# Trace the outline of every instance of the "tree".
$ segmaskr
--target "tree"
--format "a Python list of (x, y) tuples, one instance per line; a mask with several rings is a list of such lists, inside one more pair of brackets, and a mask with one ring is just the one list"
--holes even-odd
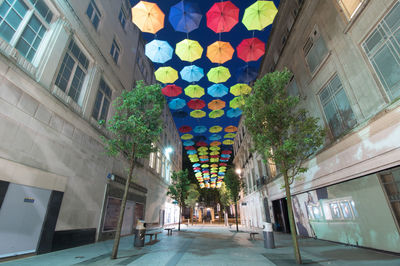
[(157, 85), (146, 86), (142, 81), (138, 81), (135, 88), (129, 91), (123, 91), (120, 97), (115, 100), (113, 104), (116, 110), (116, 112), (109, 122), (107, 128), (112, 136), (110, 139), (103, 137), (107, 153), (111, 156), (118, 157), (123, 156), (129, 163), (129, 171), (125, 185), (114, 243), (111, 258), (115, 259), (117, 256), (123, 219), (129, 188), (131, 181), (136, 159), (148, 157), (151, 152), (156, 151), (151, 144), (157, 141), (162, 131), (162, 122), (161, 117), (162, 111), (165, 105), (165, 99), (161, 92), (161, 87)]
[(238, 228), (238, 218), (237, 203), (239, 199), (239, 195), (240, 191), (244, 188), (244, 184), (241, 178), (237, 175), (233, 169), (234, 168), (229, 168), (226, 172), (225, 178), (224, 179), (227, 189), (228, 189), (231, 201), (235, 204), (235, 208), (236, 228), (237, 232), (239, 231)]
[(186, 168), (185, 170), (181, 170), (177, 172), (173, 172), (172, 176), (171, 177), (172, 183), (168, 188), (168, 190), (167, 195), (168, 195), (173, 199), (178, 202), (179, 208), (179, 212), (178, 231), (180, 231), (180, 227), (182, 210), (183, 207), (186, 199), (189, 188), (190, 181), (188, 177), (188, 171)]
[(221, 206), (222, 211), (223, 209), (224, 217), (224, 221), (226, 227), (228, 224), (227, 218), (226, 208), (230, 206), (232, 203), (230, 196), (230, 192), (227, 188), (225, 183), (223, 182), (221, 187), (219, 190), (219, 198)]
[(245, 120), (245, 124), (252, 137), (255, 149), (264, 157), (264, 161), (271, 159), (277, 166), (283, 177), (287, 200), (289, 221), (297, 264), (301, 264), (301, 257), (298, 245), (292, 207), (292, 203), (290, 190), (290, 186), (298, 174), (305, 173), (307, 169), (304, 164), (321, 146), (323, 142), (325, 132), (322, 128), (318, 126), (318, 118), (309, 117), (307, 110), (298, 107), (299, 97), (290, 96), (287, 94), (286, 87), (292, 75), (286, 68), (284, 71), (270, 73), (255, 82), (253, 89), (253, 93), (245, 98), (244, 112)]
[(198, 190), (198, 186), (195, 184), (190, 184), (187, 192), (187, 196), (184, 202), (185, 202), (186, 206), (188, 206), (190, 209), (190, 221), (193, 226), (193, 211), (200, 196), (200, 192)]

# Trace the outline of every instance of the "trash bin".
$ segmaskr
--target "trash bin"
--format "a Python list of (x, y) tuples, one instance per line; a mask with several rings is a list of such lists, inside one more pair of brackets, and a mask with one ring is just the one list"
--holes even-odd
[(264, 248), (272, 249), (275, 248), (274, 237), (273, 232), (272, 223), (263, 222), (264, 229), (263, 230), (264, 244)]
[(141, 220), (139, 220), (138, 219), (137, 224), (135, 231), (134, 243), (134, 247), (144, 247), (145, 239), (146, 228), (145, 227), (145, 222)]

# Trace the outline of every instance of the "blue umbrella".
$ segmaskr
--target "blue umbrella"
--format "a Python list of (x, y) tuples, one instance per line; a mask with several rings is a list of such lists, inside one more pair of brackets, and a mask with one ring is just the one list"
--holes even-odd
[(253, 81), (257, 78), (258, 74), (258, 73), (257, 69), (248, 66), (244, 66), (244, 67), (239, 68), (237, 72), (237, 82), (242, 83), (249, 83)]
[(168, 105), (171, 110), (177, 110), (182, 108), (186, 106), (186, 101), (184, 99), (178, 98), (176, 98), (171, 101), (170, 101)]
[(188, 149), (187, 154), (192, 155), (192, 154), (196, 154), (198, 152), (195, 150), (189, 150)]
[(228, 110), (226, 114), (229, 118), (233, 118), (238, 117), (242, 114), (242, 110), (239, 108), (233, 108), (229, 110)]
[(192, 167), (200, 167), (202, 165), (198, 163), (196, 163), (192, 165), (194, 166)]
[(172, 115), (173, 117), (178, 118), (184, 118), (188, 116), (188, 113), (184, 111), (180, 110), (180, 111), (173, 112)]
[(191, 140), (188, 140), (183, 142), (183, 146), (191, 146), (195, 144), (195, 142)]
[(230, 155), (228, 154), (221, 154), (221, 157), (224, 158), (230, 158)]
[(209, 140), (214, 141), (220, 140), (222, 137), (221, 136), (217, 134), (214, 134), (210, 136), (209, 139)]
[(193, 2), (185, 1), (182, 0), (170, 8), (169, 20), (175, 31), (178, 31), (188, 33), (198, 28), (202, 17), (201, 12), (197, 4)]
[(173, 48), (171, 47), (167, 41), (158, 40), (154, 40), (149, 43), (145, 45), (145, 55), (152, 61), (156, 63), (164, 63), (171, 59), (172, 57), (173, 52)]
[(181, 78), (186, 81), (189, 82), (196, 82), (200, 80), (204, 75), (204, 73), (203, 69), (197, 66), (193, 65), (189, 66), (185, 66), (180, 72)]
[(199, 134), (203, 133), (207, 131), (207, 127), (203, 126), (194, 126), (196, 127), (192, 130), (196, 133), (200, 133)]
[(215, 84), (207, 88), (207, 93), (213, 97), (222, 97), (228, 94), (229, 89), (225, 86), (221, 84)]

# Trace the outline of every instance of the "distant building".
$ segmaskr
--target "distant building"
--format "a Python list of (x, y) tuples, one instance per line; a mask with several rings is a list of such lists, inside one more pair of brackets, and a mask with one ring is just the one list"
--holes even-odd
[[(107, 136), (104, 126), (98, 126), (98, 120), (109, 120), (115, 111), (111, 103), (122, 91), (134, 88), (136, 80), (144, 80), (148, 85), (155, 82), (151, 63), (144, 55), (144, 42), (138, 29), (131, 22), (130, 4), (128, 0), (84, 0), (78, 1), (56, 0), (2, 0), (0, 6), (0, 220), (0, 257), (36, 252), (42, 253), (113, 237), (125, 180), (127, 176), (127, 164), (126, 160), (107, 157), (100, 136)], [(141, 219), (154, 223), (174, 222), (178, 208), (165, 196), (171, 173), (182, 168), (181, 142), (167, 105), (163, 114), (165, 129), (158, 143), (159, 152), (151, 155), (148, 160), (139, 160), (139, 166), (134, 171), (134, 183), (130, 189), (123, 227), (123, 235), (131, 234), (136, 220)]]
[[(290, 1), (282, 0), (268, 43), (266, 54), (261, 66), (260, 77), (271, 71), (281, 70), (286, 66), (294, 75), (287, 88), (289, 94), (301, 97), (300, 105), (308, 110), (312, 116), (320, 118), (320, 125), (326, 128), (328, 132), (325, 143), (321, 150), (307, 162), (308, 172), (296, 179), (292, 187), (294, 212), (298, 234), (349, 244), (400, 253), (400, 229), (400, 109), (398, 100), (400, 95), (400, 2), (396, 0), (384, 0), (380, 1), (364, 0)], [(269, 213), (277, 230), (289, 232), (285, 195), (282, 187), (283, 181), (277, 168), (277, 178), (272, 181), (274, 164), (257, 167), (258, 157), (248, 152), (251, 141), (245, 132), (236, 136), (235, 165), (244, 169), (244, 177), (248, 186), (241, 200), (242, 223), (249, 223), (253, 226), (260, 226), (260, 221)], [(239, 131), (245, 130), (242, 120)], [(244, 141), (240, 142), (241, 135), (245, 135)]]

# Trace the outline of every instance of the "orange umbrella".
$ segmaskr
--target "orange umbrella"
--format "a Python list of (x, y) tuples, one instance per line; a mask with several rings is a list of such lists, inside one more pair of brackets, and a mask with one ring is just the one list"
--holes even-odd
[(154, 34), (164, 27), (164, 19), (165, 15), (158, 6), (157, 4), (145, 1), (141, 1), (131, 9), (132, 15), (132, 22), (143, 32), (153, 33)]
[(218, 141), (214, 141), (210, 143), (210, 146), (220, 146), (221, 144), (222, 143)]
[(234, 51), (233, 47), (231, 46), (229, 42), (217, 41), (207, 47), (207, 52), (206, 56), (210, 59), (211, 62), (216, 63), (222, 64), (232, 59), (232, 58)]
[(220, 100), (216, 99), (218, 100), (213, 100), (208, 104), (208, 108), (212, 110), (216, 110), (224, 108), (226, 105), (226, 103), (224, 101)]
[(224, 130), (224, 131), (229, 133), (236, 132), (237, 131), (237, 127), (235, 126), (231, 126), (233, 125), (226, 127)]

